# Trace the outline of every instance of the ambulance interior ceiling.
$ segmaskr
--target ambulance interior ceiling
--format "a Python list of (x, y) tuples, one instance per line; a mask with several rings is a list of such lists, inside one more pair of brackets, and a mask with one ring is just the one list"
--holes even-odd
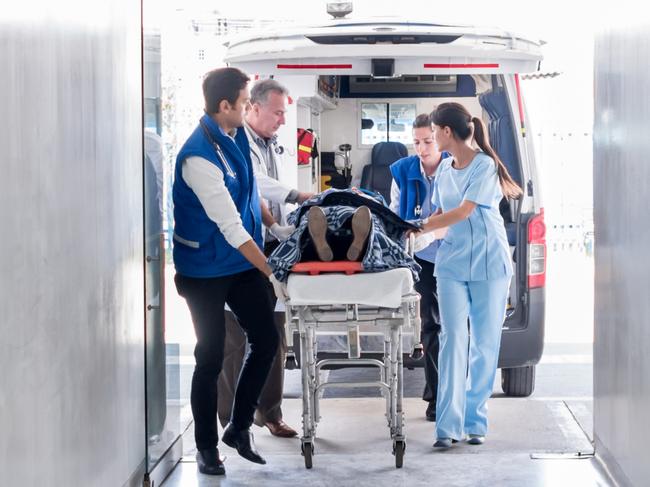
[[(319, 81), (319, 93), (326, 98), (338, 98), (335, 109), (317, 110), (311, 113), (320, 112), (318, 117), (312, 116), (312, 126), (317, 132), (320, 138), (320, 151), (336, 152), (341, 144), (350, 144), (352, 148), (350, 155), (352, 166), (352, 184), (359, 184), (363, 166), (369, 163), (373, 143), (362, 143), (361, 118), (361, 103), (382, 103), (406, 105), (411, 104), (416, 105), (415, 114), (429, 113), (440, 103), (454, 101), (462, 103), (474, 116), (485, 117), (477, 96), (491, 89), (493, 84), (490, 75), (438, 75), (420, 74), (418, 75), (404, 75), (394, 78), (373, 78), (369, 76), (320, 76)], [(407, 145), (409, 153), (413, 153), (411, 138), (411, 127), (404, 127), (399, 140)]]

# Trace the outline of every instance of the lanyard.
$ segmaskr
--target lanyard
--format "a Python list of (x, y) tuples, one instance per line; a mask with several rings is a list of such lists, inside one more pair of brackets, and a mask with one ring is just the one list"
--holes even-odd
[(203, 121), (199, 121), (200, 124), (206, 136), (213, 146), (217, 155), (221, 161), (225, 168), (227, 173), (232, 177), (236, 177), (236, 174), (228, 162), (223, 151), (219, 145), (210, 133), (208, 129), (205, 125)]

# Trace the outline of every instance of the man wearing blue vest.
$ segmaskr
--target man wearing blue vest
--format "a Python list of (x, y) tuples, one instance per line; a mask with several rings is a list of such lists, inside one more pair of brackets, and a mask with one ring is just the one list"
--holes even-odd
[[(432, 125), (428, 113), (416, 116), (413, 126), (413, 135), (414, 147), (417, 154), (400, 159), (390, 166), (393, 179), (391, 190), (391, 209), (404, 220), (423, 219), (437, 211), (431, 204), (436, 170), (442, 159), (450, 155), (439, 152), (433, 139)], [(425, 388), (422, 397), (428, 404), (425, 415), (427, 420), (436, 421), (436, 405), (438, 385), (438, 360), (440, 324), (436, 285), (436, 279), (433, 274), (436, 254), (440, 242), (425, 234), (416, 240), (415, 259), (422, 268), (420, 279), (415, 288), (421, 296), (420, 311), (422, 322), (422, 340), (424, 351)]]
[(248, 140), (242, 127), (244, 112), (249, 99), (248, 76), (235, 68), (221, 68), (208, 73), (203, 80), (205, 114), (178, 154), (173, 187), (174, 215), (174, 246), (175, 282), (178, 292), (188, 303), (197, 339), (194, 353), (196, 362), (192, 380), (191, 405), (194, 419), (198, 469), (204, 474), (223, 475), (225, 470), (217, 448), (217, 380), (222, 367), (225, 329), (224, 320), (224, 305), (228, 304), (246, 333), (250, 349), (239, 377), (230, 421), (222, 435), (223, 443), (236, 449), (241, 456), (253, 462), (264, 464), (264, 460), (256, 450), (250, 428), (259, 397), (278, 347), (278, 335), (274, 324), (273, 307), (267, 289), (267, 279), (270, 279), (279, 298), (284, 298), (284, 288), (273, 276), (262, 251), (262, 219), (269, 228), (274, 223), (269, 211), (261, 202), (253, 173)]

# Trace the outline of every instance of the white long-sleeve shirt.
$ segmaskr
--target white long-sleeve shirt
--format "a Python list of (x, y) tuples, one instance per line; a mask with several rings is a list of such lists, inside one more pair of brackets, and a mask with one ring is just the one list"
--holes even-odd
[(196, 194), (208, 217), (215, 222), (228, 243), (234, 248), (238, 248), (252, 238), (244, 227), (238, 210), (225, 184), (223, 173), (216, 165), (201, 157), (193, 156), (184, 160), (182, 166), (182, 176), (184, 181)]

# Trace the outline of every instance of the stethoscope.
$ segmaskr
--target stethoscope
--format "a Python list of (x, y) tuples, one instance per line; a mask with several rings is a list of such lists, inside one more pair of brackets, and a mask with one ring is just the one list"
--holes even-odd
[(419, 218), (422, 214), (422, 210), (420, 194), (419, 183), (418, 185), (416, 180), (415, 191), (416, 189), (416, 201), (418, 202), (415, 207), (414, 210), (415, 217)]
[(415, 190), (416, 192), (416, 199), (417, 203), (414, 209), (414, 213), (415, 217), (419, 218), (422, 214), (423, 210), (422, 205), (423, 201), (420, 196), (420, 192), (419, 185), (416, 180)]
[[(278, 155), (282, 155), (283, 154), (285, 150), (283, 146), (278, 143), (277, 138), (273, 138), (275, 139), (270, 143), (273, 147), (273, 151)], [(265, 165), (264, 162), (256, 150), (251, 150), (251, 154), (254, 155), (257, 160), (259, 165)]]
[(278, 143), (277, 139), (272, 142), (274, 152), (279, 155), (281, 155), (283, 154), (285, 150), (283, 146)]
[(217, 155), (225, 168), (228, 175), (232, 177), (236, 177), (236, 173), (228, 162), (223, 151), (220, 146), (212, 136), (207, 127), (202, 120), (199, 122), (206, 136), (213, 146)]

